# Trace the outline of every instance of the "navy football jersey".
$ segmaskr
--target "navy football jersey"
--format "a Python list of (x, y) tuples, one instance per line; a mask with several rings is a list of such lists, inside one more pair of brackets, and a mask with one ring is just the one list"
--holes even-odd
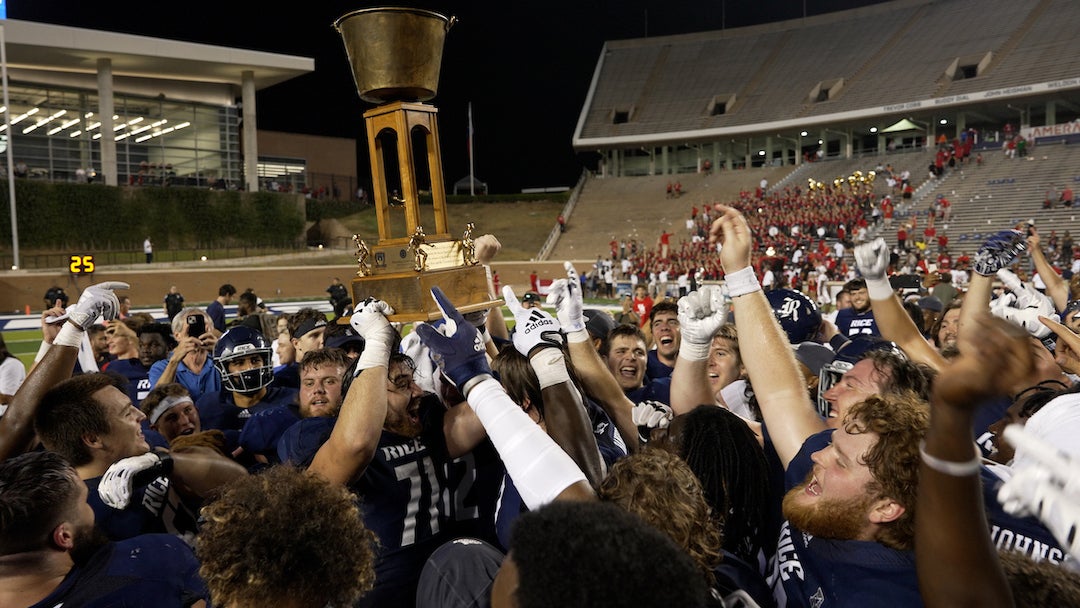
[(674, 368), (668, 366), (660, 361), (656, 349), (652, 349), (647, 352), (646, 380), (655, 380), (661, 378), (666, 378), (671, 376)]
[(619, 459), (627, 455), (628, 450), (623, 438), (610, 418), (600, 405), (587, 397), (583, 397), (586, 411), (589, 417), (601, 456), (605, 463), (608, 470)]
[(274, 369), (273, 373), (275, 386), (299, 389), (300, 383), (299, 364), (295, 362), (292, 363), (280, 365)]
[(280, 439), (286, 430), (301, 419), (298, 405), (294, 403), (276, 406), (259, 411), (249, 417), (239, 435), (239, 445), (248, 453), (265, 455), (272, 464), (277, 462), (277, 446)]
[(98, 489), (101, 477), (84, 480), (88, 490), (87, 502), (95, 513), (95, 525), (111, 540), (123, 540), (146, 534), (164, 533), (177, 536), (192, 545), (197, 529), (198, 506), (190, 504), (177, 494), (168, 477), (161, 476), (134, 488), (129, 505), (124, 509), (115, 509), (105, 504), (99, 496)]
[(853, 308), (848, 307), (838, 311), (835, 323), (841, 335), (846, 336), (850, 338), (861, 335), (869, 335), (880, 336), (881, 333), (876, 323), (872, 310), (868, 310), (862, 313), (856, 313)]
[[(874, 541), (838, 540), (819, 538), (798, 530), (785, 521), (781, 528), (775, 555), (770, 559), (768, 580), (778, 607), (795, 606), (813, 608), (836, 606), (867, 607), (893, 607), (922, 606), (913, 552), (892, 549)], [(786, 489), (803, 482), (813, 466), (810, 455), (829, 444), (833, 430), (827, 430), (809, 437), (787, 468)]]
[[(490, 484), (468, 471), (477, 465), (476, 454), (451, 460), (448, 453), (443, 428), (445, 408), (437, 398), (429, 394), (421, 402), (420, 417), (423, 430), (418, 437), (408, 438), (383, 430), (373, 457), (361, 477), (348, 486), (359, 496), (365, 525), (379, 537), (380, 545), (376, 562), (376, 586), (360, 601), (359, 606), (411, 606), (415, 604), (415, 592), (420, 573), (427, 559), (434, 550), (448, 539), (448, 532), (476, 516), (475, 529), (483, 529), (482, 516), (492, 517), (493, 506), (483, 504), (482, 491), (471, 482), (480, 481), (482, 487)], [(284, 433), (278, 444), (280, 460), (302, 466), (308, 466), (321, 445), (331, 434), (336, 418), (307, 418), (296, 423)]]
[(149, 368), (143, 366), (138, 358), (111, 360), (104, 371), (122, 376), (127, 381), (126, 391), (134, 406), (138, 407), (141, 401), (149, 393), (153, 386), (149, 379)]
[(204, 583), (198, 574), (199, 564), (191, 548), (171, 535), (153, 534), (107, 544), (97, 551), (84, 565), (73, 568), (60, 585), (49, 595), (29, 608), (56, 608), (62, 606), (86, 608), (112, 608), (128, 606), (151, 606), (165, 608), (186, 608), (201, 600), (209, 605), (209, 595)]
[[(445, 476), (448, 492), (444, 492), (445, 530), (448, 539), (465, 537), (480, 539), (492, 544), (496, 543), (495, 521), (498, 497), (505, 469), (496, 449), (488, 438), (470, 452), (447, 463)], [(470, 407), (464, 404), (457, 407)]]
[(632, 402), (636, 404), (648, 401), (655, 401), (666, 405), (670, 405), (670, 377), (648, 381), (641, 387), (629, 391), (625, 391), (627, 396)]
[(258, 412), (277, 406), (283, 406), (296, 402), (299, 390), (274, 386), (269, 386), (265, 396), (256, 404), (247, 408), (242, 408), (237, 406), (232, 392), (226, 390), (210, 392), (199, 398), (196, 403), (201, 423), (202, 430), (219, 429), (223, 431), (240, 431), (249, 418)]
[(1075, 567), (1075, 561), (1062, 547), (1056, 538), (1035, 516), (1021, 517), (1013, 516), (1005, 511), (998, 500), (997, 494), (1002, 482), (1001, 478), (990, 468), (983, 466), (980, 472), (984, 501), (991, 537), (999, 551), (1018, 551), (1034, 561), (1047, 561), (1056, 565), (1067, 561)]

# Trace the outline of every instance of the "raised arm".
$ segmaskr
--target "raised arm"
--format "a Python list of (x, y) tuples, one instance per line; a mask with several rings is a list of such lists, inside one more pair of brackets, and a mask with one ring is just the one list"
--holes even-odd
[(728, 314), (729, 307), (727, 298), (719, 286), (706, 285), (678, 300), (678, 316), (682, 335), (682, 339), (671, 381), (671, 407), (676, 415), (687, 413), (704, 404), (713, 405), (716, 400), (709, 384), (707, 371), (710, 347), (714, 336), (725, 322)]
[(926, 364), (939, 373), (946, 365), (945, 360), (934, 347), (924, 338), (891, 286), (886, 273), (889, 259), (889, 249), (883, 238), (877, 238), (872, 241), (856, 245), (853, 254), (858, 268), (866, 281), (869, 296), (872, 302), (873, 315), (883, 338), (894, 342), (914, 361)]
[(517, 351), (528, 358), (539, 384), (544, 405), (544, 419), (547, 432), (585, 474), (594, 488), (598, 487), (604, 475), (603, 466), (596, 440), (580, 394), (570, 378), (562, 348), (563, 339), (558, 321), (541, 308), (529, 309), (522, 308), (511, 287), (506, 285), (502, 290), (505, 302), (517, 321), (513, 342)]
[(105, 282), (88, 287), (82, 294), (78, 302), (66, 311), (58, 307), (45, 311), (42, 316), (43, 347), (48, 349), (34, 366), (14, 396), (6, 412), (0, 419), (0, 461), (30, 450), (35, 442), (33, 419), (42, 396), (59, 382), (71, 376), (85, 332), (101, 317), (109, 321), (118, 317), (119, 303), (112, 290), (129, 288), (128, 284), (120, 282)]
[[(485, 267), (488, 273), (489, 289), (492, 299), (498, 295), (493, 284), (491, 264), (494, 258), (501, 249), (501, 244), (495, 236), (490, 234), (485, 234), (475, 239), (475, 249), (477, 261)], [(487, 333), (489, 337), (504, 340), (509, 340), (509, 332), (504, 319), (499, 308), (489, 310), (486, 320)], [(488, 353), (492, 356), (498, 353)]]
[(1036, 270), (1046, 286), (1045, 292), (1053, 301), (1056, 311), (1064, 311), (1069, 301), (1069, 291), (1068, 282), (1059, 275), (1049, 262), (1041, 248), (1040, 238), (1036, 230), (1032, 225), (1027, 241), (1029, 255), (1034, 264)]
[(715, 208), (719, 215), (710, 228), (710, 242), (722, 241), (721, 259), (725, 273), (725, 280), (734, 310), (741, 356), (757, 398), (767, 429), (782, 463), (786, 467), (808, 437), (827, 428), (811, 403), (801, 374), (785, 333), (779, 325), (750, 265), (751, 232), (745, 218), (736, 208), (716, 204)]
[(972, 266), (974, 270), (961, 306), (958, 335), (962, 335), (965, 330), (965, 326), (973, 324), (974, 319), (987, 311), (991, 299), (993, 287), (993, 279), (999, 269), (1008, 267), (1020, 252), (1026, 250), (1027, 245), (1023, 234), (1016, 230), (1004, 230), (993, 235), (985, 241), (976, 254)]
[(349, 320), (354, 330), (365, 339), (365, 348), (357, 363), (358, 374), (354, 379), (343, 402), (339, 415), (329, 438), (318, 450), (308, 470), (336, 483), (346, 484), (363, 473), (373, 457), (385, 422), (387, 407), (387, 379), (390, 351), (395, 339), (395, 332), (385, 316), (394, 312), (388, 304), (379, 300), (364, 301)]
[(569, 457), (506, 393), (504, 388), (493, 378), (476, 329), (466, 322), (438, 287), (432, 289), (432, 295), (442, 311), (446, 322), (440, 330), (428, 324), (420, 324), (415, 329), (423, 343), (432, 351), (433, 357), (441, 370), (460, 390), (482, 423), (527, 506), (533, 510), (553, 500), (593, 500), (595, 495), (585, 476)]
[(571, 262), (564, 262), (568, 277), (554, 281), (551, 286), (547, 300), (548, 304), (555, 306), (557, 316), (566, 334), (568, 349), (574, 369), (589, 395), (599, 404), (615, 425), (630, 454), (640, 449), (637, 425), (633, 416), (635, 405), (625, 394), (600, 357), (593, 345), (582, 315), (583, 302), (581, 293), (579, 277)]
[(920, 587), (926, 606), (1013, 606), (1011, 592), (998, 559), (986, 519), (979, 474), (981, 468), (972, 430), (978, 404), (1007, 393), (1017, 380), (1030, 375), (1033, 362), (1025, 334), (1016, 327), (983, 313), (973, 318), (971, 327), (960, 336), (959, 353), (946, 372), (938, 375), (931, 397), (931, 417), (923, 448), (918, 490), (915, 549)]

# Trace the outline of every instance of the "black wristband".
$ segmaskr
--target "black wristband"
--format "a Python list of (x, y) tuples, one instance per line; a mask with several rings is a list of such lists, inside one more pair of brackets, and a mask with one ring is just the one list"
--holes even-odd
[(154, 468), (157, 473), (161, 475), (169, 475), (173, 471), (174, 463), (174, 459), (168, 451), (155, 451), (155, 453), (159, 459), (159, 463)]

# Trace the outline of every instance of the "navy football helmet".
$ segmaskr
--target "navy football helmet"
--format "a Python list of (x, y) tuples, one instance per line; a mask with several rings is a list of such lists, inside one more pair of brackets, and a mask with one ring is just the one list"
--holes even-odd
[(818, 332), (821, 324), (822, 318), (819, 308), (810, 298), (801, 292), (785, 288), (776, 288), (765, 293), (777, 319), (787, 335), (790, 343), (795, 345), (808, 341), (812, 341)]
[[(273, 371), (270, 345), (262, 334), (251, 328), (244, 326), (236, 326), (223, 333), (215, 346), (213, 363), (221, 377), (223, 387), (228, 390), (244, 394), (253, 393), (269, 385), (273, 379)], [(261, 357), (262, 365), (234, 373), (228, 372), (228, 362), (234, 359), (245, 358), (255, 353)]]
[(817, 404), (819, 414), (823, 417), (827, 417), (830, 410), (830, 404), (824, 397), (825, 392), (838, 382), (842, 376), (871, 351), (881, 350), (894, 352), (902, 357), (906, 357), (895, 343), (874, 335), (857, 335), (841, 346), (831, 361), (823, 366), (818, 375), (818, 383)]

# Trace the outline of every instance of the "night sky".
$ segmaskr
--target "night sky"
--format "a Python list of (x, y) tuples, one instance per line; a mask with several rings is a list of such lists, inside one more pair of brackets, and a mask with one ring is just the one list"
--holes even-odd
[(604, 40), (688, 33), (757, 24), (874, 4), (882, 0), (667, 0), (662, 2), (642, 0), (528, 3), (514, 1), (362, 3), (331, 0), (292, 4), (240, 1), (195, 1), (152, 4), (122, 0), (98, 3), (67, 0), (8, 0), (9, 18), (273, 52), (315, 58), (315, 72), (258, 93), (258, 125), (260, 129), (352, 138), (359, 140), (361, 180), (369, 173), (362, 113), (373, 106), (358, 98), (341, 38), (331, 26), (339, 17), (355, 9), (376, 6), (410, 6), (434, 10), (460, 19), (447, 35), (438, 95), (430, 102), (439, 107), (439, 127), (445, 178), (450, 184), (468, 174), (467, 105), (473, 103), (475, 177), (488, 183), (492, 193), (507, 193), (533, 187), (572, 186), (591, 157), (575, 154), (570, 142)]

